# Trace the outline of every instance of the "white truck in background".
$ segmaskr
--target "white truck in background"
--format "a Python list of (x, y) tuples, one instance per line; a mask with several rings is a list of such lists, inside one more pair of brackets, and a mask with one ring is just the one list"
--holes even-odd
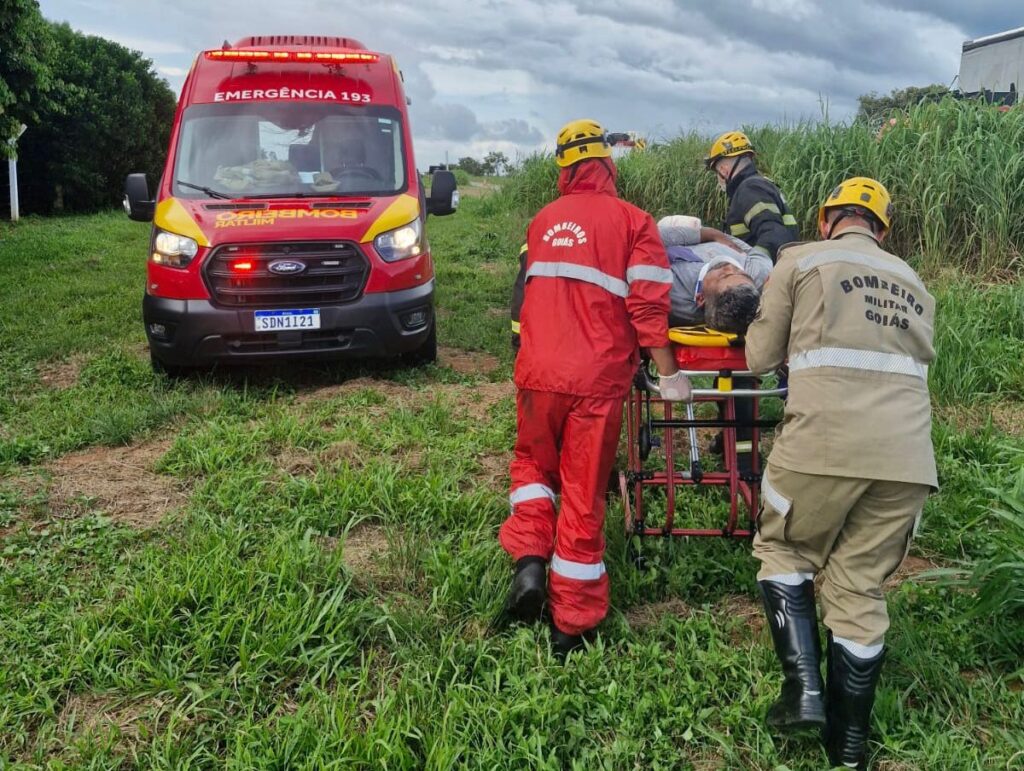
[(964, 42), (958, 78), (958, 89), (964, 97), (984, 96), (989, 102), (1010, 106), (1017, 104), (1019, 98), (1018, 93), (1024, 80), (1024, 27)]

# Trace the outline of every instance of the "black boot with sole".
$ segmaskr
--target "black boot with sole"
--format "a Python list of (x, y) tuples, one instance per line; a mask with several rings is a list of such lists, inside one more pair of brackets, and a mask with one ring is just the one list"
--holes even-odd
[(831, 763), (835, 766), (867, 771), (867, 744), (871, 715), (876, 689), (884, 658), (884, 650), (871, 659), (859, 658), (834, 641), (829, 631), (827, 649), (827, 690), (826, 694), (827, 724), (824, 733), (825, 746)]
[(759, 584), (776, 652), (782, 667), (784, 679), (780, 696), (768, 711), (767, 722), (769, 726), (784, 732), (793, 732), (820, 728), (825, 724), (824, 685), (820, 670), (821, 648), (815, 609), (814, 583), (808, 580), (795, 587), (771, 581), (760, 581)]
[(517, 561), (514, 575), (506, 606), (507, 613), (516, 621), (527, 624), (534, 623), (540, 620), (546, 599), (546, 561), (543, 557), (529, 556)]

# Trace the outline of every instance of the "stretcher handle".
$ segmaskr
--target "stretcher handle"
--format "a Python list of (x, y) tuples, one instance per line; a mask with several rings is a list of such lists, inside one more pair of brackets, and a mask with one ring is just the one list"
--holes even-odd
[(788, 389), (782, 388), (774, 389), (735, 389), (728, 391), (724, 391), (716, 389), (693, 389), (691, 393), (693, 398), (714, 396), (731, 396), (757, 398), (762, 397), (785, 397), (788, 393)]
[[(716, 396), (732, 396), (756, 398), (767, 397), (785, 397), (788, 393), (788, 388), (777, 388), (773, 389), (734, 389), (727, 391), (716, 389), (692, 389), (691, 399)], [(645, 366), (641, 370), (643, 376), (645, 390), (660, 397), (660, 389), (657, 382)], [(713, 371), (698, 371), (682, 370), (687, 377), (706, 376), (718, 377), (718, 373)], [(732, 377), (755, 377), (754, 373), (747, 371), (732, 371)]]

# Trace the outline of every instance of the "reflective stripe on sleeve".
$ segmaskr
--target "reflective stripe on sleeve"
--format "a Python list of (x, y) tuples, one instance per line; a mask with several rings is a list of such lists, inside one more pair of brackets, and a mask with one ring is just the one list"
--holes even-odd
[(546, 485), (539, 483), (530, 483), (517, 488), (509, 496), (510, 505), (514, 507), (517, 504), (532, 500), (547, 498), (554, 502), (556, 501), (556, 496), (553, 490)]
[(913, 284), (920, 291), (926, 291), (915, 272), (908, 266), (899, 262), (884, 260), (870, 255), (853, 252), (833, 250), (825, 250), (804, 257), (798, 263), (799, 270), (806, 271), (822, 265), (839, 262), (861, 266), (892, 273)]
[(782, 220), (784, 225), (797, 227), (798, 223), (794, 215), (788, 213), (783, 215)]
[(749, 228), (743, 224), (738, 223), (729, 226), (730, 234), (737, 237), (741, 237), (749, 234), (750, 232)]
[(526, 278), (536, 277), (565, 278), (573, 279), (596, 285), (617, 296), (625, 299), (628, 295), (628, 284), (624, 280), (616, 278), (595, 268), (568, 262), (534, 262), (527, 271)]
[(553, 572), (566, 578), (584, 581), (592, 581), (600, 579), (606, 571), (603, 561), (596, 563), (581, 563), (564, 559), (555, 554), (552, 558), (550, 565)]
[(519, 251), (519, 254), (522, 254), (528, 251), (528, 244), (524, 243)]
[(519, 321), (513, 320), (512, 319), (511, 324), (512, 333), (517, 334), (521, 334), (521, 325)]
[(907, 375), (927, 379), (928, 366), (906, 355), (866, 350), (828, 347), (798, 353), (790, 358), (789, 369), (791, 373), (803, 370), (827, 367), (844, 368), (875, 372)]
[(743, 218), (744, 222), (748, 227), (753, 219), (761, 213), (767, 211), (781, 216), (781, 212), (779, 208), (775, 203), (769, 202), (759, 202), (749, 209)]
[(628, 285), (632, 285), (634, 281), (640, 280), (668, 284), (672, 284), (673, 275), (670, 269), (655, 266), (643, 265), (637, 265), (627, 269), (626, 274), (626, 281)]

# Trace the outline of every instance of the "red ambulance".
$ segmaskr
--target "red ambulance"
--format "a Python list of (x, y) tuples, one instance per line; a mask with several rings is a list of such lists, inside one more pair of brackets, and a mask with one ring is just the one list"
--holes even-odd
[(155, 369), (173, 373), (217, 363), (356, 356), (402, 356), (417, 363), (436, 359), (433, 265), (425, 229), (426, 214), (451, 215), (459, 203), (453, 174), (436, 171), (427, 197), (417, 172), (401, 74), (392, 56), (369, 51), (355, 39), (316, 36), (249, 37), (198, 56), (182, 89), (165, 168), (152, 197), (145, 174), (128, 175), (124, 207), (131, 219), (153, 222), (142, 314)]

